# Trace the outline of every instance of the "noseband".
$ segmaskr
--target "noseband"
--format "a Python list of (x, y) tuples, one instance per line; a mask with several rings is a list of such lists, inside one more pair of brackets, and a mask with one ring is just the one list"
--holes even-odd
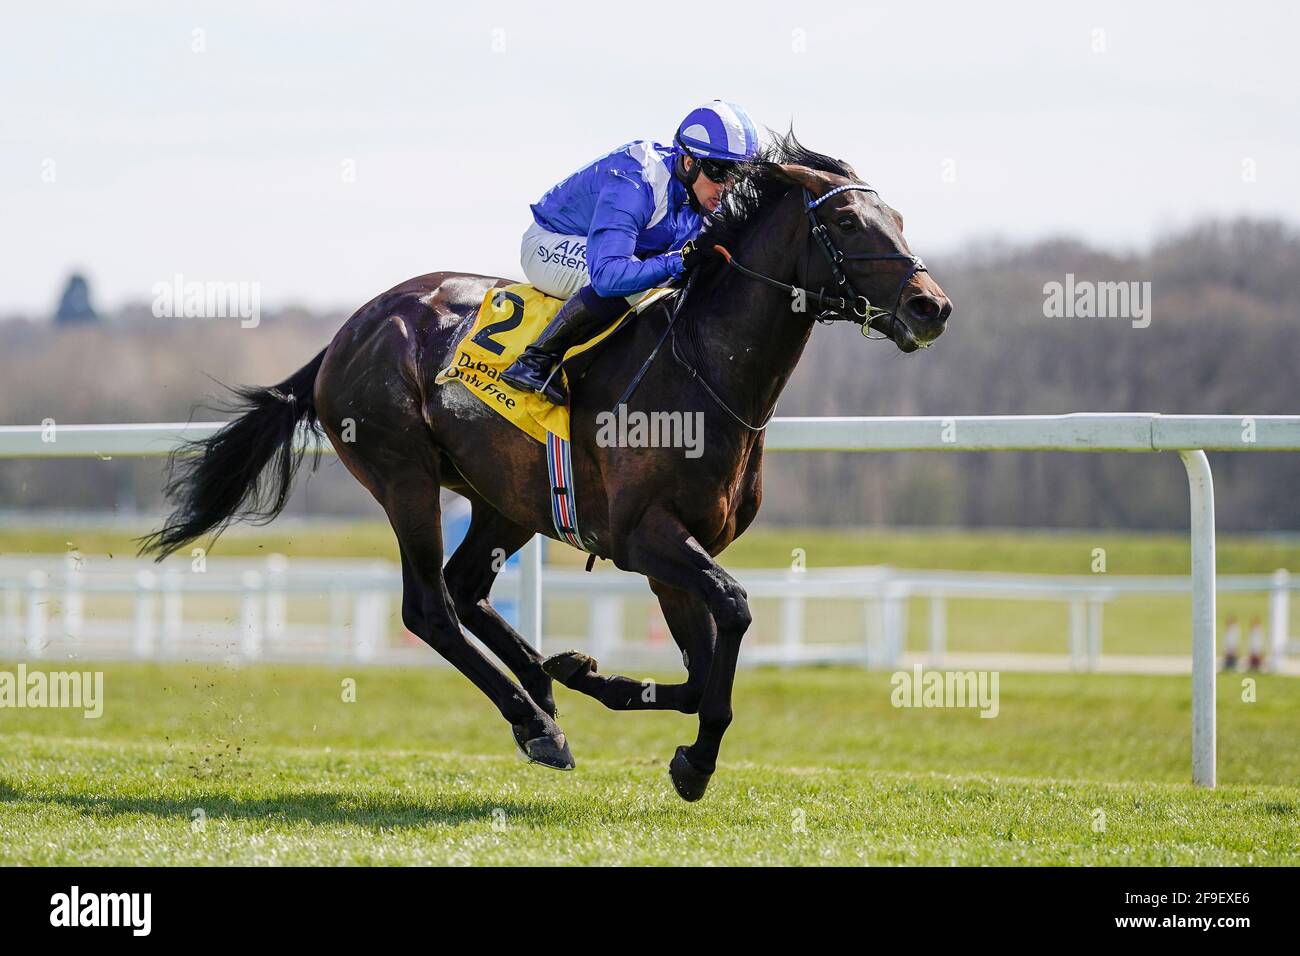
[[(876, 192), (874, 188), (864, 184), (847, 184), (830, 190), (816, 199), (807, 187), (802, 187), (804, 208), (808, 218), (811, 236), (827, 261), (833, 278), (841, 294), (836, 296), (786, 283), (744, 267), (721, 246), (715, 247), (729, 265), (746, 276), (813, 301), (823, 310), (815, 317), (819, 321), (854, 321), (860, 325), (864, 335), (868, 334), (870, 324), (877, 319), (888, 318), (891, 322), (898, 321), (896, 313), (900, 307), (903, 290), (916, 273), (929, 271), (919, 257), (906, 253), (845, 253), (836, 246), (826, 226), (818, 219), (816, 211), (821, 204), (836, 194), (852, 190)], [(842, 267), (845, 261), (894, 261), (907, 262), (909, 266), (897, 287), (892, 308), (886, 309), (871, 304), (867, 297), (859, 293)]]

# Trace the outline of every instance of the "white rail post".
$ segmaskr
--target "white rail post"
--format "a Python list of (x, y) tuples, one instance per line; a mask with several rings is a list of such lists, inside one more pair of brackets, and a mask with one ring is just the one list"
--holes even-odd
[(380, 587), (386, 572), (386, 566), (381, 562), (374, 562), (370, 568), (370, 585), (355, 596), (353, 604), (354, 616), (354, 658), (360, 661), (372, 660), (387, 651), (388, 596)]
[(241, 602), (241, 618), (240, 655), (247, 660), (254, 660), (261, 656), (262, 649), (263, 627), (263, 616), (262, 597), (263, 577), (258, 571), (248, 570), (241, 575), (243, 591)]
[(882, 659), (884, 666), (891, 668), (896, 668), (906, 643), (908, 593), (904, 585), (892, 582), (885, 589), (883, 624), (884, 633)]
[(1270, 648), (1268, 665), (1269, 669), (1275, 671), (1279, 670), (1286, 652), (1289, 639), (1289, 571), (1285, 569), (1276, 569), (1272, 578), (1273, 588), (1270, 594), (1269, 606), (1270, 612)]
[[(391, 651), (388, 641), (390, 610), (390, 596), (383, 585), (390, 569), (384, 561), (375, 561), (372, 565), (372, 573), (376, 585), (373, 594), (373, 607), (375, 643), (376, 654), (382, 655)], [(400, 605), (397, 616), (400, 624)]]
[(1099, 671), (1102, 648), (1102, 627), (1104, 606), (1097, 594), (1089, 597), (1087, 619), (1087, 670), (1091, 672)]
[(543, 537), (535, 534), (520, 552), (519, 595), (519, 633), (535, 648), (540, 650), (542, 643), (542, 579)]
[(174, 568), (169, 568), (162, 575), (162, 656), (166, 657), (174, 654), (183, 634), (183, 578), (181, 572)]
[[(788, 594), (781, 599), (781, 614), (782, 656), (785, 663), (797, 663), (804, 636), (804, 600), (802, 595)], [(797, 571), (789, 571), (786, 576), (791, 588), (797, 587), (801, 582)]]
[(329, 654), (331, 658), (341, 660), (346, 658), (346, 638), (345, 631), (349, 605), (349, 593), (340, 587), (332, 587), (329, 592)]
[(590, 599), (588, 625), (589, 630), (588, 645), (592, 656), (599, 660), (605, 659), (613, 647), (622, 640), (623, 617), (623, 601), (620, 595), (597, 593)]
[(377, 639), (374, 633), (373, 595), (368, 591), (354, 592), (352, 604), (353, 638), (353, 656), (355, 660), (364, 661), (372, 659), (376, 654)]
[(946, 641), (947, 625), (946, 604), (944, 596), (936, 594), (931, 596), (929, 614), (929, 645), (930, 667), (934, 669), (941, 669), (946, 651)]
[(1070, 626), (1070, 646), (1071, 670), (1080, 671), (1084, 669), (1086, 661), (1086, 607), (1083, 601), (1079, 599), (1075, 599), (1070, 602), (1069, 608)]
[(82, 555), (75, 551), (65, 553), (65, 572), (62, 614), (62, 630), (69, 639), (75, 641), (80, 639), (84, 622), (84, 597), (82, 593)]
[(881, 653), (885, 630), (884, 617), (884, 603), (881, 593), (883, 584), (876, 593), (864, 599), (863, 606), (864, 637), (863, 658), (863, 665), (870, 669), (875, 668)]
[(7, 640), (13, 642), (15, 648), (21, 648), (23, 635), (20, 619), (20, 611), (21, 593), (13, 582), (6, 580), (4, 588), (4, 634)]
[(287, 601), (285, 590), (285, 580), (288, 569), (288, 557), (274, 552), (266, 557), (266, 597), (265, 602), (266, 624), (266, 638), (274, 650), (282, 640), (286, 631)]
[(1188, 474), (1190, 496), (1192, 615), (1192, 746), (1193, 784), (1213, 788), (1216, 783), (1216, 587), (1215, 529), (1213, 483), (1208, 458), (1203, 450), (1189, 450), (1178, 452)]
[(132, 654), (138, 658), (148, 658), (153, 654), (155, 643), (155, 628), (154, 624), (157, 580), (155, 573), (147, 570), (140, 570), (136, 576), (137, 591), (132, 639)]
[(43, 657), (47, 642), (49, 613), (47, 588), (48, 584), (48, 574), (45, 570), (35, 569), (28, 574), (28, 600), (26, 620), (26, 650), (30, 657)]

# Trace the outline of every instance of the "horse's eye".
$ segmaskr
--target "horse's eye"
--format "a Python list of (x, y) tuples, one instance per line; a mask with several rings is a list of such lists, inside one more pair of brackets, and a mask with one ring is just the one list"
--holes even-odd
[(837, 220), (837, 224), (840, 229), (846, 232), (852, 232), (857, 226), (856, 220), (849, 216), (843, 216)]

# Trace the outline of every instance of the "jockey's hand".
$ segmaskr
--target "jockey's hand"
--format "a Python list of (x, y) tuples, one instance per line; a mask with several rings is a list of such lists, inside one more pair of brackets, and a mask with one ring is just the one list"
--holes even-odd
[(716, 258), (717, 254), (712, 247), (699, 244), (696, 240), (691, 240), (682, 247), (682, 258), (685, 277), (688, 277), (702, 265), (711, 259)]

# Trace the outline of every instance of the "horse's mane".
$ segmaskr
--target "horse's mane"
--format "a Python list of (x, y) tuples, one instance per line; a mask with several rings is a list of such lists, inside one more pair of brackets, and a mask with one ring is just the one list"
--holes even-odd
[[(707, 248), (717, 243), (731, 250), (764, 211), (794, 188), (789, 179), (777, 168), (777, 164), (800, 165), (816, 170), (836, 174), (857, 182), (858, 176), (846, 162), (809, 149), (799, 142), (791, 129), (784, 134), (770, 133), (770, 141), (761, 148), (757, 157), (748, 164), (745, 177), (728, 194), (719, 210), (707, 219), (698, 239), (699, 243)], [(706, 284), (709, 276), (718, 272), (721, 262), (713, 259), (703, 267), (697, 285)]]

